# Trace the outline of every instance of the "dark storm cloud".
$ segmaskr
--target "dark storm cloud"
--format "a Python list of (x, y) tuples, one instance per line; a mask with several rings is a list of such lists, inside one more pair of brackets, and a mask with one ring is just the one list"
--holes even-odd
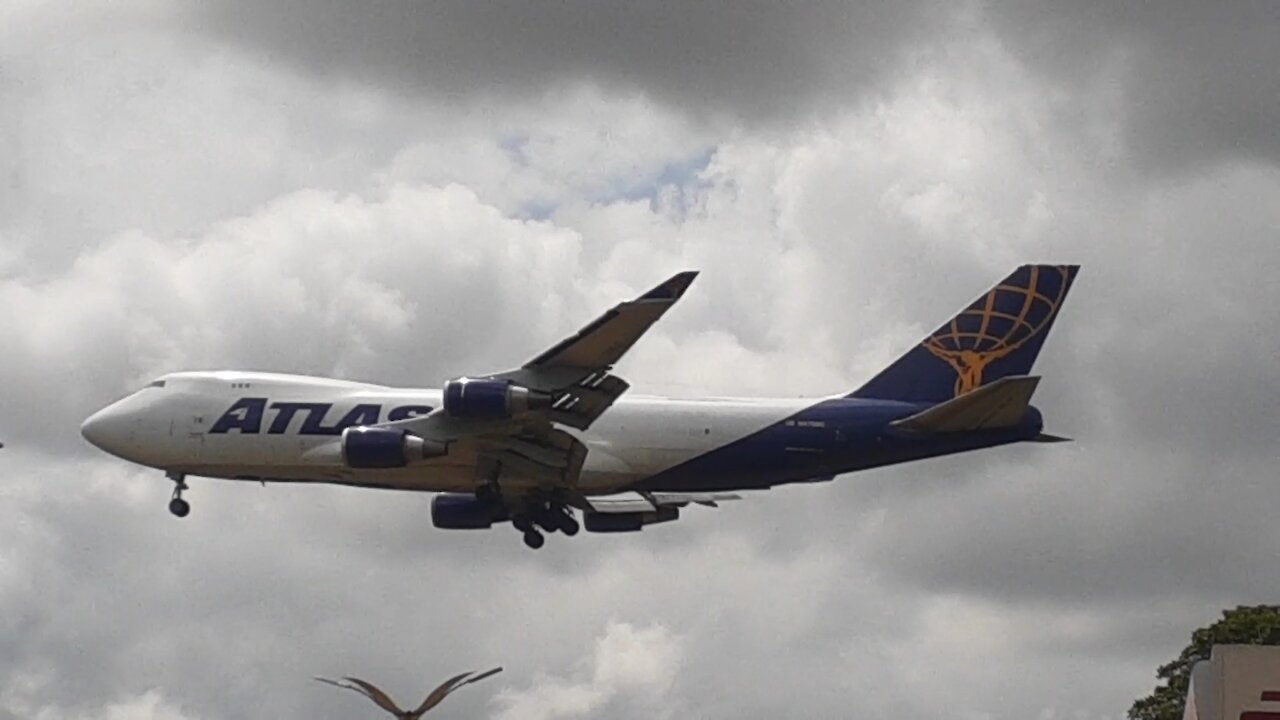
[(1141, 167), (1155, 171), (1181, 171), (1208, 162), (1239, 160), (1273, 163), (1280, 161), (1280, 41), (1280, 4), (1262, 1), (1233, 2), (1227, 5), (1199, 2), (1112, 2), (1093, 0), (1082, 2), (1013, 2), (996, 4), (987, 13), (1003, 39), (1024, 62), (1077, 91), (1091, 88), (1116, 97), (1124, 141)]
[(749, 122), (790, 118), (848, 103), (881, 81), (908, 73), (923, 54), (947, 55), (947, 45), (975, 27), (990, 26), (1019, 59), (1072, 92), (1059, 111), (1063, 117), (1084, 117), (1096, 102), (1111, 103), (1122, 144), (1139, 168), (1161, 172), (1232, 159), (1280, 161), (1280, 53), (1280, 7), (1268, 2), (1233, 3), (1228, 9), (1205, 3), (992, 3), (967, 13), (946, 2), (859, 3), (832, 1), (794, 6), (763, 1), (685, 3), (658, 1), (631, 3), (415, 2), (388, 0), (364, 4), (283, 2), (266, 5), (227, 0), (193, 8), (191, 21), (200, 30), (290, 62), (301, 70), (461, 98), (528, 95), (565, 82), (590, 81), (617, 91), (639, 91), (694, 114), (727, 112)]
[(638, 91), (693, 111), (726, 112), (751, 119), (786, 116), (815, 105), (833, 106), (886, 75), (900, 71), (908, 49), (949, 14), (937, 8), (927, 12), (918, 1), (851, 3), (828, 0), (798, 7), (766, 0), (742, 2), (682, 2), (666, 0), (607, 4), (590, 0), (544, 3), (455, 0), (427, 3), (387, 0), (366, 3), (310, 2), (253, 3), (229, 0), (199, 4), (192, 17), (197, 27), (314, 72), (460, 97), (530, 95), (567, 82), (588, 81), (620, 92)]

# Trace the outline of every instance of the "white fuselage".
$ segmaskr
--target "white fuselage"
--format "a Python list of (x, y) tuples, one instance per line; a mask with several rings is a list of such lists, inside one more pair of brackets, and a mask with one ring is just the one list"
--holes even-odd
[[(84, 435), (104, 450), (131, 461), (177, 473), (229, 479), (316, 482), (412, 490), (472, 492), (478, 483), (475, 454), (461, 447), (440, 458), (418, 462), (402, 468), (364, 470), (347, 467), (340, 454), (342, 428), (408, 418), (441, 407), (441, 390), (396, 388), (323, 378), (251, 372), (190, 372), (172, 374), (100, 411), (84, 423)], [(811, 400), (702, 399), (697, 401), (625, 395), (583, 432), (571, 431), (589, 448), (578, 489), (585, 494), (610, 493), (757, 431), (815, 402)]]

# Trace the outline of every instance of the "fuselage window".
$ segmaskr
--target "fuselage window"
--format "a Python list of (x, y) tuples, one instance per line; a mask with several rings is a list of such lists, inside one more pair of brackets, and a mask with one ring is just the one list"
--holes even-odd
[(157, 380), (149, 383), (148, 387), (162, 388), (166, 385), (164, 380)]

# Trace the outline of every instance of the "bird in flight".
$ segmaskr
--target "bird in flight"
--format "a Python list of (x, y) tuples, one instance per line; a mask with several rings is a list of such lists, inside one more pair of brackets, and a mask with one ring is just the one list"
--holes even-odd
[(334, 680), (318, 677), (314, 678), (318, 681), (341, 688), (355, 691), (368, 698), (380, 707), (393, 715), (398, 720), (418, 720), (451, 693), (464, 686), (494, 675), (502, 671), (501, 666), (481, 673), (469, 672), (460, 674), (447, 680), (431, 692), (417, 709), (411, 710), (402, 710), (381, 690), (369, 682), (353, 677), (345, 677), (340, 680)]

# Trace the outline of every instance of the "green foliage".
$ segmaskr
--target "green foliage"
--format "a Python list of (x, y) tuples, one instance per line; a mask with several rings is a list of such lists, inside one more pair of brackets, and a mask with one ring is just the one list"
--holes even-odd
[(1223, 612), (1223, 618), (1209, 626), (1193, 631), (1190, 643), (1175, 660), (1160, 667), (1156, 676), (1163, 681), (1151, 694), (1136, 701), (1127, 713), (1130, 720), (1180, 720), (1190, 679), (1191, 668), (1197, 661), (1209, 658), (1212, 646), (1216, 644), (1280, 645), (1280, 606), (1274, 605), (1244, 606)]

